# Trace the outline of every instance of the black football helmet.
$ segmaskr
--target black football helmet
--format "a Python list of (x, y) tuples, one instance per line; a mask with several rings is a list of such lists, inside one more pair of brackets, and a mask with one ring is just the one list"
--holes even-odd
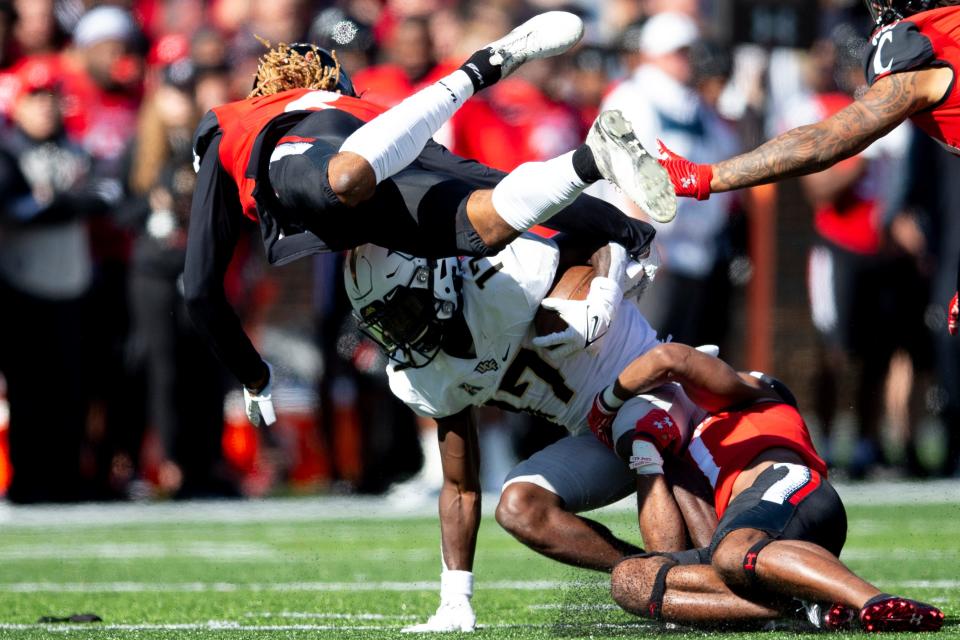
[(937, 7), (937, 0), (863, 0), (876, 26), (883, 26), (917, 13)]
[(787, 404), (798, 409), (798, 402), (795, 396), (784, 382), (778, 379), (765, 373), (757, 371), (751, 371), (750, 375), (757, 379), (771, 390), (781, 399), (783, 403)]

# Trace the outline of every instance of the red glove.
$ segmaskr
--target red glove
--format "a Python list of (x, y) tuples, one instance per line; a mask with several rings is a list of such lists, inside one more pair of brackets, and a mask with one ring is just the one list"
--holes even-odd
[(949, 334), (952, 335), (957, 335), (958, 331), (958, 323), (960, 323), (960, 306), (958, 306), (958, 293), (955, 293), (952, 298), (949, 304), (948, 311), (947, 325)]
[(607, 407), (601, 398), (602, 392), (595, 397), (587, 419), (591, 431), (599, 441), (612, 450), (613, 449), (612, 434), (612, 423), (617, 415), (617, 411)]
[(695, 197), (699, 200), (707, 200), (711, 194), (710, 186), (713, 175), (711, 165), (707, 164), (696, 164), (671, 151), (658, 139), (658, 149), (661, 156), (658, 161), (667, 171), (675, 189), (676, 195), (682, 197)]

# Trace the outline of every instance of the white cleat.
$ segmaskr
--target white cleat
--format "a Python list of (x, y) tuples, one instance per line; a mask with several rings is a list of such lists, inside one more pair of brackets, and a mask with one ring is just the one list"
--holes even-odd
[(474, 631), (476, 624), (476, 618), (469, 600), (465, 599), (452, 602), (441, 603), (435, 614), (429, 618), (427, 622), (405, 627), (400, 631), (403, 633), (435, 633), (468, 632)]
[(616, 185), (643, 211), (656, 221), (662, 223), (670, 222), (677, 214), (677, 201), (674, 188), (667, 172), (659, 163), (642, 145), (635, 135), (631, 125), (617, 109), (601, 113), (594, 122), (587, 136), (586, 143), (591, 150), (600, 173), (609, 181)]
[(530, 60), (546, 58), (566, 52), (583, 37), (584, 27), (582, 20), (574, 14), (562, 11), (551, 11), (537, 15), (516, 28), (502, 38), (484, 47), (492, 50), (490, 63), (501, 67), (501, 78), (505, 78), (521, 65)]

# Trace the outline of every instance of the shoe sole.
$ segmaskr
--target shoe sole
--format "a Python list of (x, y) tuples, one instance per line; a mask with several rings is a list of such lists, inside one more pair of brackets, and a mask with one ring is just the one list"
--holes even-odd
[[(513, 71), (527, 61), (555, 56), (567, 51), (583, 37), (584, 28), (582, 20), (574, 14), (561, 11), (552, 11), (535, 16), (500, 39), (487, 46), (492, 51), (491, 62), (502, 66), (502, 78), (510, 75)], [(542, 41), (547, 33), (553, 39), (545, 44), (541, 42), (531, 49), (523, 50), (532, 37), (539, 35)]]
[(677, 210), (677, 202), (674, 188), (667, 172), (651, 154), (647, 151), (636, 137), (630, 124), (619, 111), (613, 110), (604, 112), (599, 116), (594, 126), (598, 129), (598, 137), (609, 140), (625, 151), (633, 159), (634, 171), (632, 177), (633, 185), (627, 185), (613, 179), (613, 170), (600, 167), (604, 177), (615, 184), (648, 215), (654, 220), (661, 223), (668, 223), (675, 218)]
[(866, 632), (912, 631), (936, 631), (942, 627), (944, 620), (944, 614), (938, 609), (926, 604), (902, 598), (892, 598), (874, 604), (864, 610), (860, 616), (861, 624)]
[(839, 631), (852, 629), (857, 616), (857, 610), (838, 604), (834, 604), (823, 617), (822, 629), (832, 631)]

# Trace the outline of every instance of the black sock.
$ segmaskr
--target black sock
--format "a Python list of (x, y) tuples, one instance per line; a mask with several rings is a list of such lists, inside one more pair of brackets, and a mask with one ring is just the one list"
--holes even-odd
[(597, 166), (591, 149), (584, 143), (579, 146), (575, 151), (572, 158), (573, 167), (579, 178), (587, 183), (593, 183), (604, 179)]
[(460, 68), (468, 75), (474, 87), (474, 91), (477, 92), (492, 85), (501, 79), (501, 66), (490, 64), (490, 58), (492, 54), (491, 49), (481, 49), (473, 54)]

